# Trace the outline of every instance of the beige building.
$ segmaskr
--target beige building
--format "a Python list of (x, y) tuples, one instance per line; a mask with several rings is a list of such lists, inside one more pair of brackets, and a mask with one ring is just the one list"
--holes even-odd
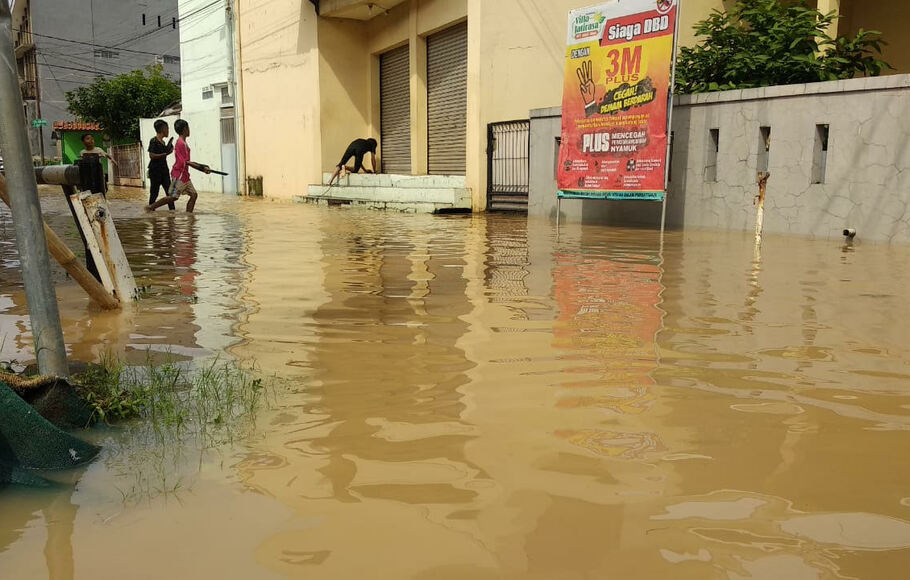
[[(385, 172), (415, 175), (464, 175), (476, 211), (487, 209), (487, 127), (491, 123), (528, 118), (530, 109), (557, 106), (561, 100), (567, 12), (572, 9), (597, 3), (591, 0), (243, 0), (239, 0), (238, 36), (244, 135), (242, 146), (248, 176), (262, 176), (264, 195), (283, 198), (304, 194), (308, 185), (321, 183), (323, 173), (333, 169), (351, 139), (372, 136), (380, 142), (380, 157)], [(837, 25), (841, 32), (861, 28), (882, 30), (891, 43), (885, 57), (901, 70), (910, 70), (910, 40), (897, 28), (910, 20), (910, 8), (893, 0), (817, 0), (821, 10), (839, 10), (843, 16)], [(694, 24), (726, 3), (722, 0), (684, 0), (681, 4), (680, 43), (692, 44)]]

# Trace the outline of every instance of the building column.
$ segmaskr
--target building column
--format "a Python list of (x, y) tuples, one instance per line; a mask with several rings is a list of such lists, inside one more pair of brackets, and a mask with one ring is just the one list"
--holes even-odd
[(817, 10), (826, 15), (831, 12), (836, 12), (838, 15), (829, 27), (827, 31), (828, 35), (835, 38), (838, 34), (838, 30), (841, 0), (817, 0)]
[(426, 175), (428, 171), (428, 116), (427, 93), (427, 47), (426, 38), (419, 35), (418, 26), (418, 16), (419, 4), (418, 0), (411, 0), (409, 11), (409, 51), (410, 85), (411, 152), (411, 175)]
[(482, 20), (482, 0), (467, 0), (468, 14), (467, 101), (466, 155), (466, 184), (472, 193), (472, 211), (486, 211), (486, 128), (483, 124), (483, 115), (481, 101), (481, 39), (480, 28)]

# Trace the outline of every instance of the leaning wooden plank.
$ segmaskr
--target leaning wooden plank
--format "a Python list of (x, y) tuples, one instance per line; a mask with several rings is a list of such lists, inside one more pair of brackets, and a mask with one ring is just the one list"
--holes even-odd
[(82, 193), (80, 197), (102, 253), (116, 290), (116, 295), (123, 301), (134, 299), (138, 298), (138, 290), (132, 272), (115, 227), (106, 198), (100, 194), (94, 194)]
[[(48, 225), (44, 222), (45, 235), (49, 252), (65, 271), (84, 289), (91, 299), (97, 303), (102, 309), (112, 310), (120, 307), (120, 301), (104, 288), (86, 268)], [(6, 183), (2, 175), (0, 175), (0, 198), (9, 207), (9, 200)]]
[(106, 290), (119, 299), (120, 295), (116, 291), (116, 287), (110, 272), (107, 266), (107, 260), (100, 247), (97, 240), (88, 215), (80, 199), (81, 194), (75, 193), (70, 196), (75, 214), (77, 219), (77, 226), (83, 231), (88, 249), (91, 253), (102, 284)]

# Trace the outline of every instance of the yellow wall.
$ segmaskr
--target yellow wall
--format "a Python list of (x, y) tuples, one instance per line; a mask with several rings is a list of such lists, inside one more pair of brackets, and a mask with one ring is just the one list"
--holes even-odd
[[(468, 164), (468, 186), (472, 188), (475, 208), (484, 208), (486, 203), (486, 128), (488, 123), (526, 118), (530, 109), (558, 106), (561, 102), (568, 12), (572, 9), (589, 6), (598, 2), (590, 0), (469, 0), (469, 101), (476, 94), (476, 106), (469, 105)], [(693, 25), (714, 9), (723, 9), (723, 0), (684, 0), (680, 17), (680, 43), (691, 44), (694, 40)]]
[[(427, 173), (427, 118), (426, 75), (426, 36), (464, 20), (467, 16), (467, 0), (413, 0), (396, 6), (385, 16), (375, 18), (369, 22), (369, 53), (374, 56), (370, 65), (373, 69), (370, 99), (373, 136), (379, 139), (380, 127), (379, 114), (378, 57), (381, 53), (405, 44), (409, 45), (411, 124), (411, 152), (412, 174), (420, 175)], [(382, 144), (380, 139), (380, 156)]]
[(319, 90), (319, 61), (316, 43), (317, 20), (312, 3), (299, 0), (271, 0), (265, 4), (256, 0), (241, 0), (238, 4), (241, 66), (245, 117), (245, 146), (246, 172), (248, 176), (262, 176), (265, 196), (286, 198), (306, 193), (307, 184), (319, 183), (322, 162), (320, 139)]
[(371, 65), (366, 42), (367, 24), (357, 21), (321, 19), (318, 24), (320, 108), (322, 171), (329, 171), (339, 162), (348, 144), (355, 139), (371, 136), (370, 121)]
[[(531, 109), (560, 105), (568, 10), (594, 4), (597, 0), (410, 0), (367, 22), (316, 18), (311, 2), (299, 0), (241, 0), (240, 13), (248, 175), (263, 175), (266, 195), (284, 198), (305, 192), (307, 183), (318, 183), (322, 172), (331, 170), (349, 142), (357, 137), (379, 136), (379, 54), (407, 43), (410, 47), (411, 75), (412, 173), (426, 173), (426, 35), (468, 19), (468, 99), (467, 180), (474, 193), (475, 209), (484, 209), (486, 200), (486, 128), (488, 123), (526, 118)], [(902, 70), (910, 70), (910, 36), (901, 36), (900, 23), (910, 21), (910, 5), (883, 1), (872, 3), (853, 0), (823, 0), (827, 4), (841, 2), (841, 32), (855, 31), (859, 27), (882, 29), (891, 44), (885, 57)], [(684, 0), (680, 20), (680, 44), (694, 44), (693, 25), (715, 9), (723, 9), (732, 0)]]
[(910, 3), (902, 0), (840, 0), (842, 16), (839, 33), (853, 35), (861, 28), (868, 30), (876, 30), (882, 33), (882, 37), (889, 44), (883, 48), (883, 59), (897, 69), (891, 73), (910, 73), (910, 37), (907, 33), (907, 27), (910, 22)]
[[(412, 171), (417, 174), (426, 173), (426, 36), (469, 18), (468, 184), (474, 191), (476, 209), (484, 209), (486, 185), (486, 129), (487, 123), (527, 117), (530, 109), (560, 104), (567, 13), (570, 9), (591, 5), (593, 0), (410, 0), (367, 22), (316, 18), (311, 3), (298, 0), (273, 0), (265, 4), (255, 0), (240, 0), (240, 31), (245, 115), (247, 174), (264, 176), (265, 195), (285, 198), (305, 193), (307, 184), (320, 182), (322, 172), (331, 170), (351, 139), (379, 134), (378, 54), (406, 43), (411, 47)], [(687, 0), (682, 15), (682, 41), (691, 42), (691, 25), (710, 9), (722, 7), (722, 0)]]

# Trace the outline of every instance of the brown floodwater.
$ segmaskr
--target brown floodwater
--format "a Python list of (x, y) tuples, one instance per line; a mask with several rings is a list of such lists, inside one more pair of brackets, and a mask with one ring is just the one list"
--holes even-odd
[[(593, 226), (563, 226), (558, 241), (551, 224), (509, 215), (424, 216), (202, 196), (195, 215), (142, 212), (139, 191), (112, 194), (112, 209), (138, 283), (149, 287), (145, 299), (119, 313), (98, 312), (60, 270), (54, 271), (65, 335), (72, 359), (92, 361), (110, 351), (138, 363), (152, 356), (197, 361), (226, 356), (253, 362), (276, 382), (251, 431), (232, 443), (201, 450), (186, 442), (162, 455), (129, 428), (98, 429), (87, 435), (105, 446), (101, 458), (56, 491), (0, 490), (0, 578), (272, 578), (505, 579), (908, 578), (910, 571), (910, 248), (767, 236), (757, 260), (749, 235), (709, 232), (658, 232)], [(0, 209), (0, 360), (26, 364), (33, 356), (9, 213)], [(49, 189), (42, 197), (51, 225), (79, 247), (60, 195)]]

